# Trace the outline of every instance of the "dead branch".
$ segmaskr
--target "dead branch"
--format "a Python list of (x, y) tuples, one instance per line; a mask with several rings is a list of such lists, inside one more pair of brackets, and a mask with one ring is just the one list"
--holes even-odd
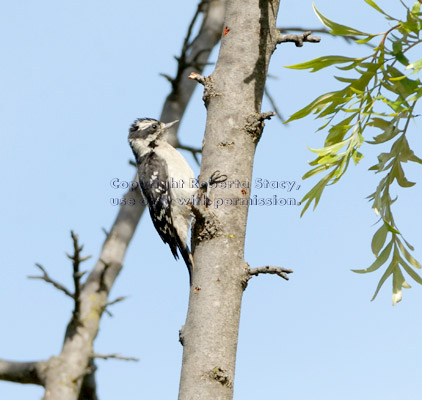
[(118, 354), (99, 354), (95, 353), (91, 356), (94, 358), (106, 360), (113, 359), (126, 361), (130, 361), (139, 362), (139, 360), (138, 358), (122, 356)]
[(43, 273), (43, 275), (41, 276), (28, 276), (28, 279), (39, 279), (51, 284), (57, 289), (73, 299), (75, 297), (74, 296), (65, 286), (51, 278), (43, 266), (36, 262), (35, 266), (39, 268)]
[(254, 276), (258, 276), (260, 274), (274, 274), (279, 276), (286, 280), (289, 280), (289, 278), (286, 274), (294, 273), (293, 272), (293, 270), (284, 268), (285, 267), (267, 266), (262, 266), (264, 267), (251, 268), (249, 271), (249, 275), (250, 277)]
[(128, 296), (121, 296), (112, 301), (107, 303), (104, 307), (104, 312), (105, 312), (111, 317), (113, 317), (113, 314), (109, 311), (108, 307), (109, 307), (120, 302), (124, 301), (127, 297)]
[(298, 35), (296, 34), (280, 34), (280, 35), (277, 41), (278, 44), (287, 42), (291, 42), (295, 43), (296, 47), (302, 47), (304, 42), (317, 43), (321, 42), (321, 38), (316, 36), (311, 36), (312, 32), (311, 31), (307, 31), (303, 33)]
[(283, 123), (285, 122), (285, 118), (282, 115), (278, 108), (274, 99), (270, 94), (267, 88), (268, 87), (265, 87), (264, 92), (264, 94), (267, 98), (275, 112), (275, 116)]
[(5, 360), (0, 359), (0, 380), (24, 384), (34, 384), (43, 386), (45, 383), (45, 373), (47, 366), (47, 361), (22, 362), (18, 362)]
[(195, 161), (198, 165), (199, 167), (200, 163), (199, 159), (197, 155), (202, 153), (202, 149), (192, 147), (184, 145), (179, 144), (178, 148), (182, 150), (183, 150), (187, 151), (191, 153)]
[[(283, 28), (278, 29), (281, 34), (286, 34), (284, 33), (292, 31), (301, 32), (306, 32), (311, 31), (314, 33), (319, 33), (323, 34), (328, 35), (335, 38), (340, 38), (344, 40), (349, 44), (357, 40), (362, 39), (358, 37), (351, 35), (345, 36), (331, 35), (329, 30), (325, 28), (314, 28), (292, 27), (287, 27)], [(368, 43), (364, 44), (370, 47), (375, 47)]]
[(83, 249), (83, 245), (79, 246), (78, 240), (78, 236), (71, 230), (71, 235), (73, 243), (74, 252), (72, 256), (67, 253), (67, 257), (72, 260), (73, 266), (74, 296), (73, 294), (74, 301), (74, 305), (73, 316), (75, 320), (79, 320), (80, 310), (80, 306), (81, 284), (81, 279), (86, 272), (80, 272), (80, 264), (88, 259), (92, 256), (81, 257), (81, 253)]

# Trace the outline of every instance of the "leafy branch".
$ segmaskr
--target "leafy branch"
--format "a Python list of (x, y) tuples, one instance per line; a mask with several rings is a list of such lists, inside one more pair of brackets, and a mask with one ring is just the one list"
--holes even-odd
[[(393, 304), (400, 302), (402, 295), (401, 289), (410, 287), (404, 279), (402, 269), (417, 282), (422, 284), (422, 279), (413, 268), (421, 269), (421, 265), (410, 254), (414, 249), (402, 236), (394, 220), (391, 207), (395, 200), (390, 195), (392, 183), (396, 182), (401, 187), (410, 187), (415, 184), (406, 178), (402, 164), (409, 162), (422, 163), (410, 148), (407, 137), (410, 121), (416, 117), (414, 112), (416, 104), (422, 96), (422, 84), (418, 76), (422, 68), (422, 59), (409, 61), (409, 50), (422, 43), (421, 33), (422, 27), (421, 1), (417, 1), (411, 9), (406, 6), (406, 19), (400, 20), (386, 13), (373, 0), (364, 0), (388, 21), (394, 21), (394, 26), (384, 32), (375, 34), (363, 32), (353, 28), (335, 23), (324, 16), (314, 7), (315, 13), (332, 35), (358, 37), (355, 42), (361, 45), (380, 37), (379, 43), (373, 48), (373, 53), (359, 58), (331, 55), (287, 67), (295, 69), (308, 69), (313, 72), (333, 66), (342, 71), (355, 72), (350, 76), (334, 76), (338, 81), (347, 84), (339, 90), (323, 94), (306, 106), (292, 115), (285, 123), (313, 114), (327, 121), (317, 130), (328, 130), (324, 145), (321, 149), (310, 149), (318, 156), (309, 164), (313, 167), (302, 177), (305, 179), (322, 172), (327, 173), (303, 198), (304, 207), (301, 216), (313, 202), (315, 208), (318, 204), (325, 188), (339, 181), (348, 169), (351, 160), (357, 165), (364, 155), (358, 150), (364, 143), (378, 145), (394, 140), (389, 152), (378, 155), (378, 162), (369, 170), (385, 174), (374, 192), (369, 197), (382, 225), (375, 234), (372, 241), (372, 249), (376, 259), (368, 269), (354, 271), (360, 273), (373, 272), (382, 266), (391, 257), (391, 261), (380, 281), (373, 298), (377, 295), (382, 285), (389, 276), (393, 276)], [(367, 128), (374, 128), (382, 131), (370, 141), (366, 139)], [(390, 241), (385, 245), (388, 233), (391, 237)]]

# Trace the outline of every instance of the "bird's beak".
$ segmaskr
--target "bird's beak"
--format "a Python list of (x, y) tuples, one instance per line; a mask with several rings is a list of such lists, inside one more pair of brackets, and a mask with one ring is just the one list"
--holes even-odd
[(163, 129), (163, 130), (167, 130), (174, 125), (179, 122), (179, 120), (175, 120), (175, 121), (169, 123), (165, 123)]

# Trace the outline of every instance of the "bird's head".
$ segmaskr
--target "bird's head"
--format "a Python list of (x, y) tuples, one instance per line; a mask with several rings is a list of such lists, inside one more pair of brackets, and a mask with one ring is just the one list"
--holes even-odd
[(149, 144), (158, 140), (163, 140), (169, 128), (179, 121), (178, 120), (168, 123), (159, 122), (158, 120), (150, 118), (139, 118), (130, 126), (128, 139), (130, 143), (138, 140), (144, 141)]

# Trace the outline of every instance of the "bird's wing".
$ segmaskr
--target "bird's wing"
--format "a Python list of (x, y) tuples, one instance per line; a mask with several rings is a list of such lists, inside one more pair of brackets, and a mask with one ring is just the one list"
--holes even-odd
[(167, 180), (168, 174), (166, 164), (155, 152), (151, 152), (141, 157), (138, 171), (138, 175), (142, 192), (147, 201), (152, 221), (156, 229), (162, 240), (170, 246), (173, 256), (177, 259), (178, 236), (174, 226), (171, 211), (171, 199)]

